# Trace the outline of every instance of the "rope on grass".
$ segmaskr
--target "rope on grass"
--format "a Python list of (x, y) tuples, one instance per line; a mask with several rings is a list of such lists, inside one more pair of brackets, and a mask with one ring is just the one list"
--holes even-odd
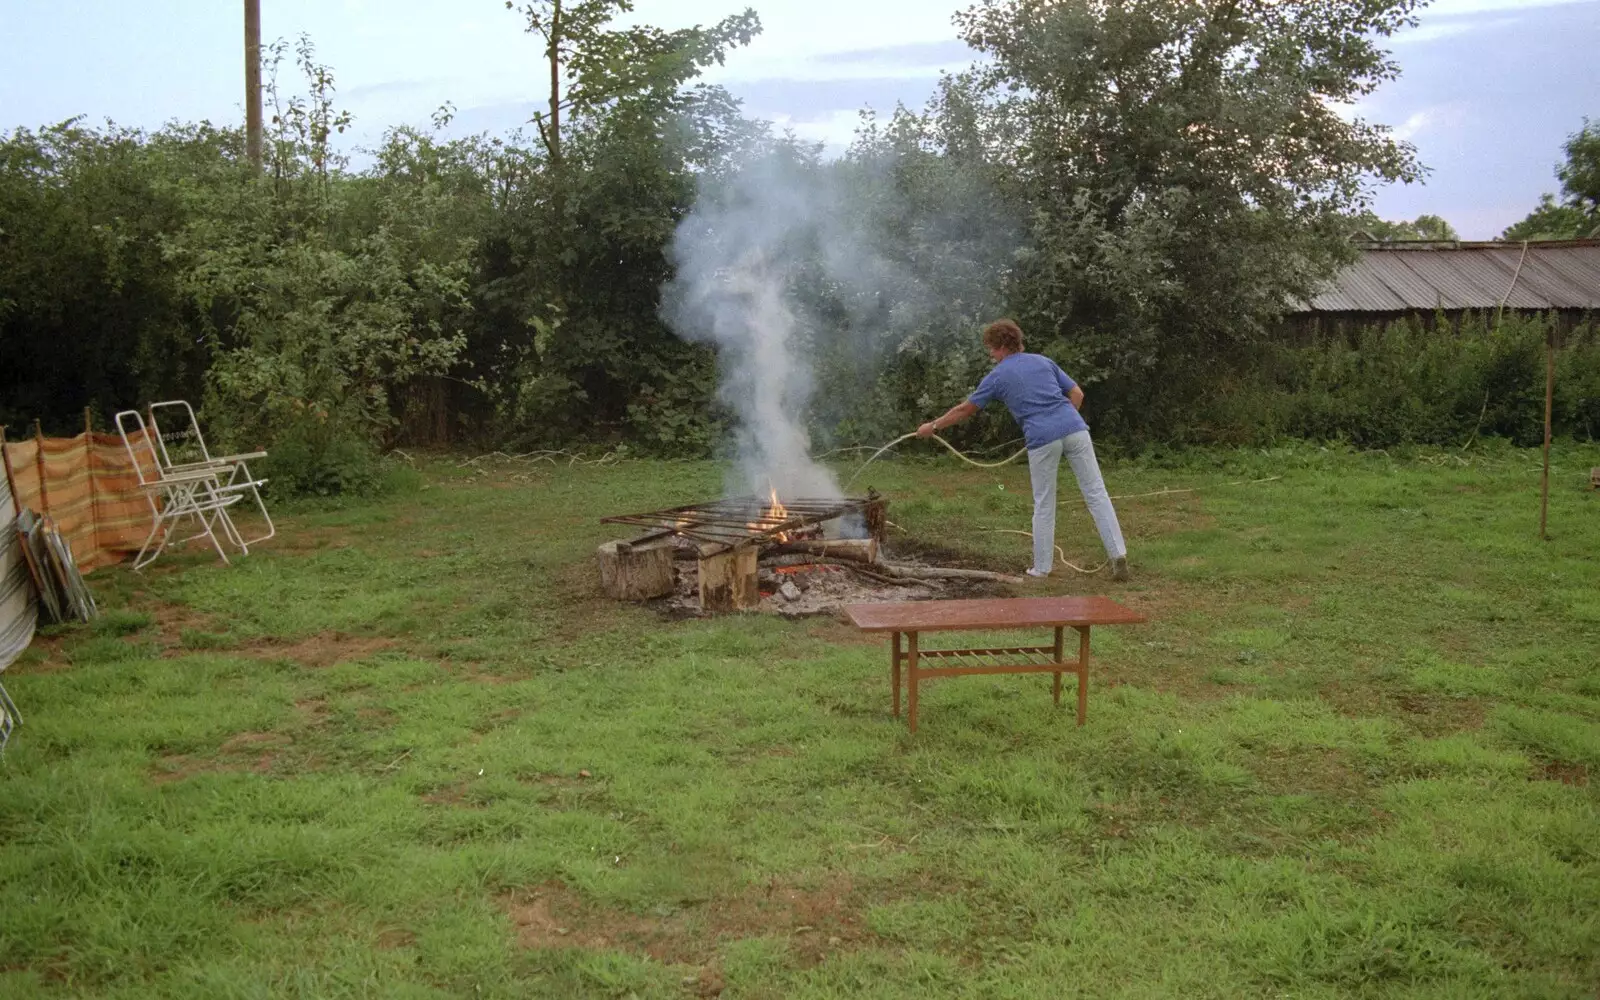
[[(1067, 559), (1061, 546), (1055, 544), (1054, 548), (1057, 560), (1063, 565), (1078, 573), (1085, 575), (1093, 575), (1106, 568), (1109, 563), (1105, 561), (1091, 569), (1085, 569), (1073, 563)], [(1034, 537), (1031, 532), (1014, 529), (986, 528), (982, 530), (994, 533), (1001, 533), (1023, 535), (1030, 538)]]
[(565, 451), (557, 450), (539, 450), (513, 455), (500, 451), (496, 451), (465, 460), (457, 465), (458, 468), (475, 467), (487, 459), (499, 459), (506, 462), (519, 462), (527, 464), (547, 462), (553, 465), (558, 465), (557, 457), (565, 457), (567, 466), (577, 465), (610, 466), (620, 463), (621, 459), (615, 452), (608, 451), (597, 458), (588, 458)]
[[(1055, 551), (1058, 561), (1076, 572), (1086, 575), (1092, 575), (1106, 568), (1109, 563), (1105, 561), (1090, 569), (1080, 567), (1068, 560), (1060, 546), (1056, 544)], [(1161, 496), (1175, 494), (1199, 492), (1199, 488), (1169, 489), (1171, 488), (1139, 494), (1113, 496), (1109, 499), (1126, 499)], [(1237, 481), (1221, 484), (1227, 486), (1253, 485), (1280, 480), (1283, 476), (1273, 476), (1260, 479)], [(1022, 535), (1032, 538), (1032, 533), (1014, 529), (984, 528), (990, 532)], [(1068, 502), (1065, 498), (1060, 503)]]
[[(1200, 487), (1175, 489), (1169, 488), (1138, 494), (1111, 495), (1109, 499), (1114, 500), (1153, 497), (1174, 494), (1182, 494), (1200, 492)], [(1279, 475), (1253, 480), (1235, 481), (1218, 485), (1225, 486), (1253, 485), (1281, 480), (1283, 476)]]

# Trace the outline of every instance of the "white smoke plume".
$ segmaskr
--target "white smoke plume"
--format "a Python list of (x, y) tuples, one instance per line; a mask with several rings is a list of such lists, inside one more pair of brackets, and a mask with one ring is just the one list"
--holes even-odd
[[(681, 338), (715, 345), (720, 373), (719, 398), (735, 415), (735, 464), (727, 491), (763, 497), (774, 487), (781, 498), (839, 497), (837, 478), (812, 458), (806, 420), (817, 410), (837, 418), (872, 409), (875, 380), (888, 352), (959, 358), (977, 351), (976, 329), (1000, 283), (994, 263), (1008, 252), (1011, 228), (993, 218), (981, 191), (952, 188), (945, 199), (925, 199), (917, 209), (890, 183), (892, 158), (821, 165), (779, 148), (701, 186), (693, 211), (678, 225), (670, 251), (677, 275), (663, 290), (663, 317)], [(813, 399), (818, 371), (825, 371), (830, 392), (852, 394), (849, 399)], [(957, 349), (935, 344), (939, 336), (956, 337)]]
[(816, 239), (825, 239), (832, 203), (819, 186), (818, 175), (769, 158), (746, 166), (716, 189), (703, 189), (693, 211), (678, 227), (671, 250), (678, 274), (664, 291), (665, 319), (682, 338), (716, 345), (721, 376), (719, 399), (735, 413), (736, 481), (728, 483), (730, 490), (763, 497), (774, 487), (781, 498), (836, 498), (842, 494), (835, 474), (812, 459), (805, 420), (815, 386), (797, 305), (790, 292), (792, 272), (803, 263)]

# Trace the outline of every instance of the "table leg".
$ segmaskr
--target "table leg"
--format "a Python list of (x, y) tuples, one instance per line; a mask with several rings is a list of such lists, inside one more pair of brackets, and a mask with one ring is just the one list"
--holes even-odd
[(1077, 667), (1078, 683), (1077, 725), (1084, 726), (1086, 719), (1088, 674), (1090, 650), (1090, 626), (1075, 626), (1079, 634), (1079, 651)]
[(892, 663), (891, 674), (893, 713), (897, 719), (901, 714), (901, 665), (902, 661), (901, 642), (901, 633), (897, 631), (892, 634)]
[[(1055, 663), (1061, 664), (1063, 660), (1064, 646), (1064, 627), (1056, 626), (1054, 632), (1054, 648), (1053, 657)], [(1062, 683), (1062, 670), (1055, 670), (1053, 680), (1053, 701), (1055, 706), (1059, 707)]]
[(918, 632), (912, 630), (908, 635), (908, 653), (907, 702), (909, 729), (911, 733), (917, 732), (918, 716), (919, 660)]

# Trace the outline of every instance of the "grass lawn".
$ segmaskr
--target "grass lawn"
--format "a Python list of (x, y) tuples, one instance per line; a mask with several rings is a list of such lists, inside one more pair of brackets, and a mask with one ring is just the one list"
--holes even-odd
[[(1111, 464), (1108, 483), (1118, 501), (1136, 575), (1126, 585), (1065, 572), (1025, 593), (1104, 593), (1150, 614), (1149, 625), (1096, 630), (1088, 726), (1051, 707), (1048, 677), (967, 677), (927, 685), (917, 737), (889, 716), (887, 643), (825, 617), (791, 622), (754, 614), (675, 622), (598, 596), (593, 547), (618, 532), (596, 518), (717, 496), (722, 472), (709, 463), (424, 468), (425, 486), (372, 504), (285, 513), (278, 538), (229, 568), (191, 549), (138, 575), (116, 568), (90, 577), (106, 613), (97, 623), (44, 635), (4, 679), (27, 717), (0, 766), (0, 997), (986, 997), (1595, 997), (1600, 985), (1600, 493), (1585, 488), (1600, 447), (1561, 447), (1550, 505), (1551, 542), (1538, 541), (1538, 453), (1360, 455), (1302, 448), (1189, 456), (1180, 467)], [(858, 482), (888, 494), (901, 541), (959, 550), (972, 564), (1017, 571), (1029, 540), (980, 528), (1027, 528), (1026, 467), (979, 471), (948, 459), (875, 463)], [(1099, 562), (1089, 518), (1076, 501), (1064, 506), (1059, 537), (1074, 563)]]

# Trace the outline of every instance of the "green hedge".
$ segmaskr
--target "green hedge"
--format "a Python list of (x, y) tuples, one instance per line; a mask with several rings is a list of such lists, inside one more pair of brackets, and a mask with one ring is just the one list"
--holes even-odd
[[(1363, 328), (1356, 336), (1321, 336), (1306, 344), (1277, 343), (1262, 348), (1258, 364), (1244, 366), (1197, 409), (1191, 434), (1215, 443), (1250, 444), (1282, 437), (1345, 441), (1369, 449), (1404, 444), (1462, 445), (1474, 437), (1500, 437), (1524, 446), (1542, 442), (1545, 378), (1545, 346), (1553, 318), (1507, 316), (1497, 325), (1491, 317), (1471, 316), (1457, 324), (1438, 323), (1431, 329), (1416, 319)], [(1600, 331), (1590, 322), (1558, 336), (1553, 421), (1556, 435), (1592, 440), (1600, 429)]]

